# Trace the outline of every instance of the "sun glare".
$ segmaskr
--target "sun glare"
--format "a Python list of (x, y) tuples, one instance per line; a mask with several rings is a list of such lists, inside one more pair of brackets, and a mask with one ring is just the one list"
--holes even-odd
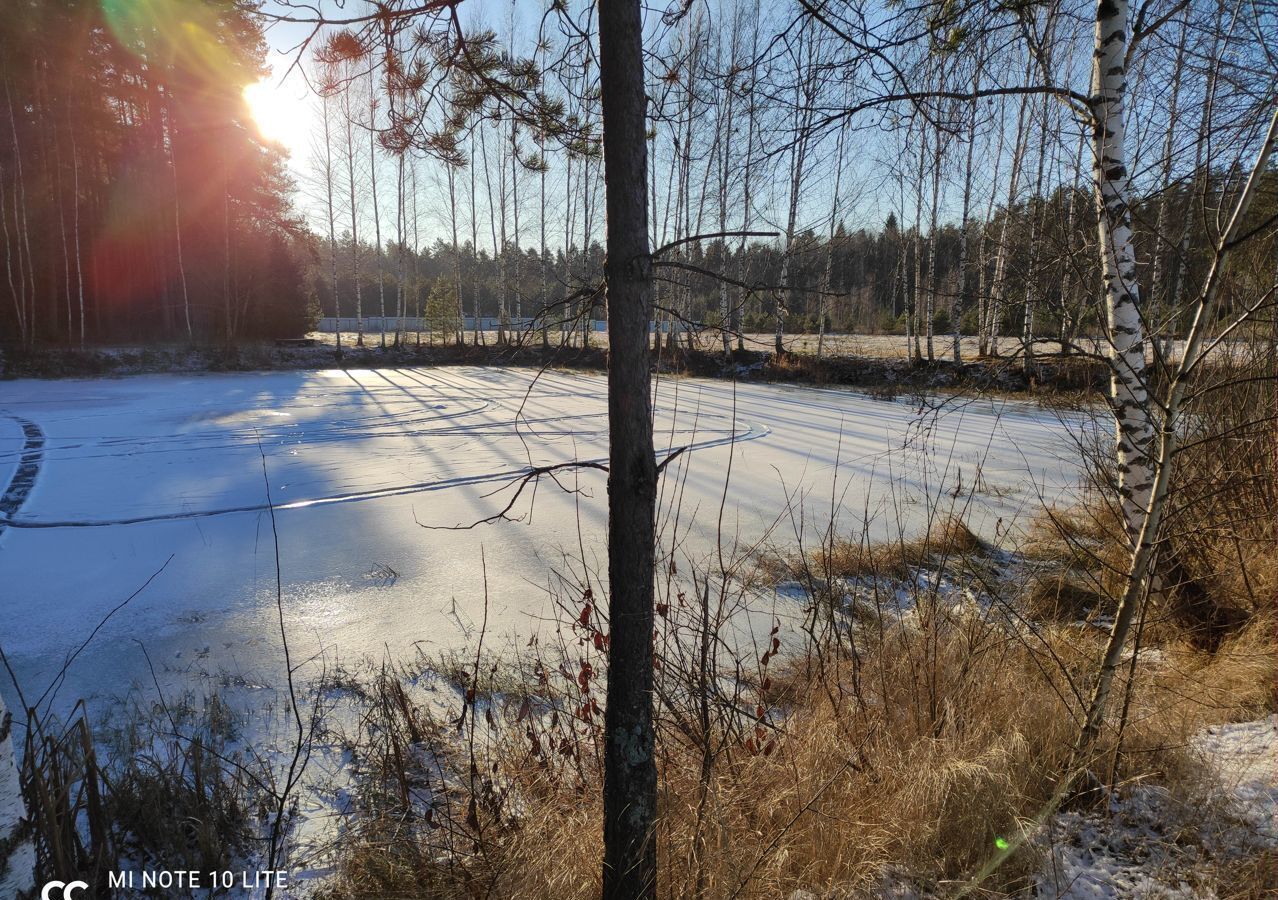
[(280, 85), (273, 77), (269, 77), (244, 88), (243, 95), (259, 132), (264, 139), (280, 144), (289, 149), (304, 138), (306, 131), (306, 105), (304, 101), (294, 96), (289, 89)]

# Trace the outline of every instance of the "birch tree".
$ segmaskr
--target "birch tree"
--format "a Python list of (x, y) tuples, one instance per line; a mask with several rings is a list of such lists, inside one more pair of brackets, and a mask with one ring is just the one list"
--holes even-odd
[(380, 335), (380, 346), (383, 350), (386, 346), (386, 326), (385, 279), (383, 247), (380, 226), (380, 210), (377, 186), (378, 158), (376, 146), (377, 112), (377, 99), (370, 77), (369, 91), (368, 128), (371, 202), (373, 215), (376, 270), (378, 292), (379, 316), (381, 320)]
[(790, 148), (787, 177), (788, 198), (782, 262), (774, 303), (774, 352), (779, 357), (785, 354), (783, 339), (786, 319), (791, 309), (797, 306), (797, 288), (792, 282), (792, 270), (798, 214), (814, 135), (814, 125), (820, 80), (816, 72), (818, 39), (806, 25), (800, 29), (794, 45), (789, 51), (793, 64), (794, 89), (790, 114)]
[[(1154, 559), (1160, 544), (1160, 529), (1167, 505), (1185, 392), (1205, 355), (1258, 310), (1265, 299), (1227, 323), (1215, 341), (1208, 341), (1207, 330), (1215, 316), (1222, 278), (1243, 221), (1278, 144), (1278, 106), (1275, 106), (1249, 175), (1240, 190), (1225, 225), (1215, 241), (1210, 267), (1202, 286), (1191, 305), (1191, 323), (1183, 354), (1157, 404), (1163, 413), (1156, 429), (1149, 415), (1144, 425), (1152, 436), (1137, 459), (1149, 480), (1141, 491), (1130, 485), (1122, 495), (1124, 516), (1129, 513), (1131, 498), (1140, 497), (1145, 505), (1134, 512), (1136, 520), (1125, 520), (1132, 545), (1127, 576), (1075, 751), (1075, 764), (1085, 764), (1102, 726), (1113, 682), (1137, 611), (1151, 586)], [(1115, 113), (1113, 92), (1100, 95), (1097, 103), (1111, 104), (1098, 125), (1099, 150), (1120, 151), (1120, 155), (1099, 157), (1121, 167), (1121, 145), (1114, 147), (1114, 115), (1121, 117), (1121, 88), (1115, 88), (1120, 105)], [(1097, 10), (1097, 65), (1103, 81), (1104, 62), (1114, 63), (1114, 45), (1122, 43), (1107, 12)], [(1121, 182), (1101, 194), (1102, 202), (1114, 202), (1124, 186)], [(1118, 258), (1110, 264), (1121, 279), (1121, 256), (1108, 248), (1101, 251)], [(1116, 383), (1131, 364), (1123, 358), (1115, 372)], [(1124, 438), (1122, 417), (1119, 421), (1120, 443)], [(1131, 477), (1131, 466), (1119, 475)], [(1117, 303), (1111, 298), (1108, 307), (1112, 310)]]
[(0, 697), (0, 897), (22, 897), (34, 892), (36, 855), (35, 844), (26, 822), (26, 812), (12, 737), (13, 718)]
[(1116, 424), (1116, 448), (1121, 511), (1127, 538), (1135, 546), (1144, 512), (1148, 508), (1153, 479), (1150, 454), (1155, 436), (1149, 406), (1144, 338), (1131, 218), (1129, 178), (1126, 159), (1126, 90), (1128, 18), (1128, 0), (1097, 0), (1095, 27), (1095, 56), (1092, 75), (1093, 173), (1097, 205), (1098, 237), (1106, 306), (1109, 357), (1112, 373), (1111, 402)]

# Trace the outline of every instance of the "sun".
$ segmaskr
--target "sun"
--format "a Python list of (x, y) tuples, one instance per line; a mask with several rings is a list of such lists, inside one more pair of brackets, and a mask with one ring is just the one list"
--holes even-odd
[(304, 99), (297, 97), (290, 89), (268, 75), (264, 80), (245, 86), (243, 96), (260, 135), (266, 140), (292, 150), (305, 139), (308, 132), (308, 107)]

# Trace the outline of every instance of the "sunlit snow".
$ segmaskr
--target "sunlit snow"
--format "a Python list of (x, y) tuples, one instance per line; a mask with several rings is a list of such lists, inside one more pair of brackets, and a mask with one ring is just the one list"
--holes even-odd
[[(583, 552), (597, 575), (605, 571), (606, 474), (596, 469), (564, 470), (526, 489), (510, 513), (522, 520), (447, 531), (420, 526), (466, 526), (503, 509), (527, 466), (607, 459), (605, 380), (602, 376), (502, 368), (430, 368), (5, 382), (0, 385), (0, 486), (9, 484), (30, 442), (19, 422), (36, 422), (44, 436), (34, 485), (15, 511), (0, 519), (0, 583), (4, 586), (3, 645), (21, 680), (40, 690), (101, 619), (170, 560), (146, 590), (112, 616), (77, 660), (58, 700), (115, 695), (152, 678), (138, 642), (144, 643), (162, 681), (174, 686), (195, 673), (249, 690), (279, 682), (279, 639), (274, 600), (275, 566), (263, 460), (277, 517), (286, 619), (296, 658), (358, 656), (460, 646), (473, 637), (482, 613), (486, 566), (490, 633), (528, 635), (550, 611), (546, 584)], [(1066, 424), (1035, 406), (994, 400), (956, 400), (937, 411), (842, 391), (695, 380), (664, 380), (655, 395), (658, 456), (689, 447), (665, 469), (662, 488), (662, 533), (679, 526), (681, 559), (694, 560), (713, 549), (729, 471), (721, 535), (744, 546), (768, 534), (780, 546), (813, 537), (835, 512), (849, 529), (870, 515), (878, 537), (923, 527), (929, 502), (960, 510), (980, 533), (992, 538), (1077, 483), (1078, 453)]]

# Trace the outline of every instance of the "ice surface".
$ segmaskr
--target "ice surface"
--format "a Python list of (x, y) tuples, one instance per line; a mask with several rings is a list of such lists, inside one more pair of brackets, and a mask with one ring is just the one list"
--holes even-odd
[[(13, 475), (24, 441), (14, 416), (37, 422), (47, 439), (34, 488), (0, 534), (1, 644), (24, 682), (42, 689), (66, 657), (113, 608), (170, 560), (149, 588), (111, 618), (77, 661), (60, 697), (115, 695), (152, 678), (136, 641), (144, 641), (162, 681), (175, 686), (194, 673), (251, 690), (279, 683), (272, 536), (262, 458), (277, 512), (286, 619), (297, 660), (323, 652), (345, 656), (458, 646), (472, 636), (481, 616), (486, 565), (490, 633), (527, 635), (550, 610), (545, 588), (553, 572), (581, 553), (602, 572), (606, 517), (606, 475), (596, 470), (568, 471), (525, 492), (513, 511), (524, 519), (454, 531), (419, 527), (468, 525), (505, 507), (519, 473), (531, 465), (607, 459), (605, 380), (600, 376), (506, 368), (430, 368), (0, 382), (0, 487)], [(729, 468), (723, 532), (728, 539), (791, 541), (801, 527), (809, 538), (830, 518), (832, 498), (848, 528), (871, 513), (878, 536), (922, 527), (930, 499), (962, 509), (974, 528), (990, 538), (1076, 483), (1078, 453), (1065, 423), (1034, 406), (987, 399), (951, 403), (939, 412), (844, 391), (693, 380), (664, 380), (657, 387), (655, 420), (660, 454), (691, 447), (667, 468), (662, 485), (663, 524), (688, 530), (680, 549), (693, 558), (713, 548)]]

